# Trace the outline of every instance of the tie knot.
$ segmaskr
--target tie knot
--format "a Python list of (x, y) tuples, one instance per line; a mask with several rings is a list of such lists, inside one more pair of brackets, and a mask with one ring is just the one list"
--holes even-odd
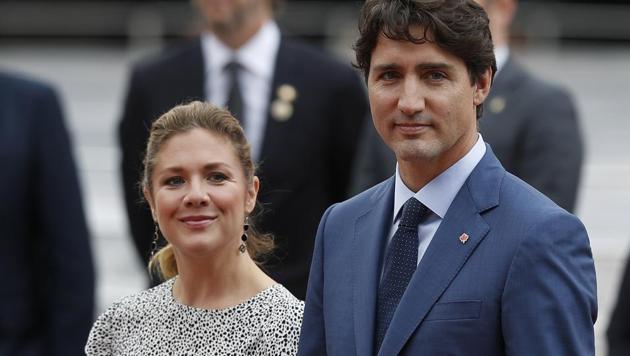
[(232, 75), (236, 75), (241, 68), (241, 64), (235, 60), (232, 60), (225, 65), (224, 70), (228, 72), (228, 73)]
[(404, 226), (409, 227), (416, 228), (422, 219), (426, 215), (428, 208), (414, 197), (411, 197), (403, 206), (402, 214), (399, 226)]

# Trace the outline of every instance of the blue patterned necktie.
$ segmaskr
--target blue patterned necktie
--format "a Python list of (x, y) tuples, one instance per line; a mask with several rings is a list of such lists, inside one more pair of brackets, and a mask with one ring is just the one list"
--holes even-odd
[(378, 292), (376, 323), (376, 353), (380, 348), (381, 344), (400, 300), (406, 289), (417, 266), (419, 240), (418, 235), (418, 225), (429, 209), (419, 201), (412, 197), (404, 204), (399, 225), (389, 244), (386, 254), (382, 278)]
[(239, 63), (235, 61), (230, 61), (225, 67), (229, 77), (230, 88), (229, 88), (226, 106), (227, 108), (232, 114), (240, 123), (241, 127), (245, 128), (244, 105), (241, 91), (238, 78), (238, 74), (242, 67)]

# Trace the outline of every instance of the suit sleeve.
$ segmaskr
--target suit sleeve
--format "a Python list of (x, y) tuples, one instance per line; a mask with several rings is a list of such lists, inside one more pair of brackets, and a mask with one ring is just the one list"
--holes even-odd
[(330, 150), (333, 175), (331, 185), (333, 192), (333, 202), (340, 202), (350, 196), (352, 173), (352, 169), (357, 154), (361, 132), (369, 112), (365, 90), (358, 76), (349, 70), (342, 85), (334, 96), (336, 103), (332, 105), (334, 118), (331, 122), (333, 135), (333, 145)]
[(515, 170), (518, 176), (543, 193), (563, 208), (570, 212), (574, 212), (580, 179), (584, 148), (579, 126), (578, 118), (574, 104), (566, 92), (553, 88), (547, 90), (541, 90), (542, 97), (538, 100), (541, 104), (537, 106), (527, 125), (525, 136), (521, 138), (522, 144), (522, 150), (518, 155), (523, 158), (517, 160), (518, 165)]
[(146, 265), (149, 259), (152, 234), (152, 221), (149, 210), (142, 200), (139, 185), (142, 167), (142, 157), (145, 151), (149, 132), (149, 124), (152, 120), (148, 111), (145, 94), (143, 89), (140, 69), (135, 69), (132, 74), (119, 127), (119, 140), (122, 156), (121, 168), (125, 205), (133, 242), (139, 257)]
[(78, 178), (68, 133), (66, 129), (57, 97), (51, 89), (45, 89), (38, 98), (34, 98), (34, 113), (37, 119), (36, 180), (37, 207), (39, 237), (46, 270), (41, 271), (47, 297), (43, 308), (48, 314), (45, 330), (50, 330), (50, 355), (81, 355), (93, 319), (94, 299), (94, 270), (86, 219), (84, 213)]
[(324, 303), (323, 299), (324, 279), (323, 271), (324, 263), (324, 244), (326, 224), (328, 218), (334, 206), (334, 205), (327, 209), (322, 218), (316, 235), (315, 244), (308, 282), (304, 313), (298, 349), (298, 356), (319, 355), (326, 355), (326, 335), (324, 319)]
[(583, 225), (572, 215), (561, 212), (549, 216), (545, 221), (532, 227), (529, 232), (523, 239), (512, 261), (502, 298), (502, 329), (507, 355), (594, 355), (594, 325), (597, 315), (596, 285), (594, 265), (587, 235)]

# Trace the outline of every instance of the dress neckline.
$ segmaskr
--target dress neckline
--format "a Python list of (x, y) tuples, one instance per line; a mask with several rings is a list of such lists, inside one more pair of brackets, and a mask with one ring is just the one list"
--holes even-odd
[(223, 308), (203, 308), (187, 305), (182, 303), (175, 298), (173, 294), (173, 289), (177, 276), (176, 276), (166, 281), (165, 286), (166, 296), (169, 302), (179, 308), (186, 310), (210, 313), (229, 313), (247, 306), (260, 300), (264, 299), (274, 291), (282, 287), (280, 283), (275, 283), (252, 296), (237, 304)]

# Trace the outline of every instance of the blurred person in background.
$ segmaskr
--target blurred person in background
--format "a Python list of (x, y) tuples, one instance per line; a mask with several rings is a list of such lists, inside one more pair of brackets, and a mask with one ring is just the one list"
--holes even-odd
[[(559, 86), (536, 78), (519, 64), (509, 50), (509, 31), (517, 6), (516, 0), (479, 0), (479, 4), (485, 9), (489, 17), (498, 69), (479, 124), (479, 130), (507, 171), (514, 174), (540, 191), (569, 212), (574, 212), (580, 180), (584, 149), (575, 105), (567, 92)], [(354, 174), (352, 191), (357, 193), (389, 177), (395, 166), (395, 158), (381, 142), (374, 128), (366, 125), (362, 138)]]
[(627, 259), (624, 273), (623, 273), (618, 293), (616, 304), (612, 312), (610, 321), (606, 333), (608, 344), (608, 356), (625, 356), (630, 355), (630, 264)]
[(253, 212), (260, 183), (255, 173), (249, 145), (237, 120), (226, 111), (206, 103), (193, 102), (172, 109), (153, 123), (146, 151), (142, 188), (153, 218), (156, 238), (161, 233), (169, 243), (152, 257), (151, 264), (166, 281), (158, 286), (123, 299), (97, 319), (85, 350), (88, 355), (296, 355), (304, 304), (262, 271), (255, 261), (271, 251), (274, 243), (270, 236), (258, 233), (250, 216)]
[(282, 37), (272, 15), (279, 2), (270, 0), (237, 0), (233, 1), (195, 0), (193, 4), (203, 19), (205, 27), (201, 37), (180, 47), (168, 49), (139, 63), (133, 68), (119, 130), (122, 153), (122, 168), (127, 212), (136, 249), (144, 261), (148, 261), (153, 225), (149, 211), (138, 203), (140, 197), (137, 187), (142, 153), (152, 121), (172, 106), (191, 99), (204, 100), (226, 107), (239, 119), (252, 146), (252, 155), (260, 167), (261, 179), (265, 182), (259, 195), (266, 212), (261, 230), (274, 233), (277, 242), (279, 263), (269, 265), (270, 274), (299, 298), (304, 298), (315, 233), (318, 221), (326, 207), (348, 196), (352, 162), (355, 155), (359, 132), (368, 110), (363, 86), (358, 76), (351, 68), (314, 49)]
[(57, 96), (52, 88), (39, 82), (11, 74), (0, 73), (0, 160), (4, 165), (0, 180), (0, 227), (2, 246), (0, 250), (0, 273), (4, 279), (0, 292), (0, 355), (22, 356), (67, 355), (81, 355), (93, 319), (94, 297), (94, 273), (88, 232), (71, 144)]
[(479, 123), (479, 129), (485, 140), (490, 143), (495, 153), (505, 168), (537, 189), (569, 212), (574, 212), (580, 180), (584, 151), (577, 110), (568, 91), (556, 84), (541, 80), (524, 69), (509, 50), (510, 28), (517, 6), (517, 0), (478, 0), (489, 15), (498, 68), (482, 119)]

